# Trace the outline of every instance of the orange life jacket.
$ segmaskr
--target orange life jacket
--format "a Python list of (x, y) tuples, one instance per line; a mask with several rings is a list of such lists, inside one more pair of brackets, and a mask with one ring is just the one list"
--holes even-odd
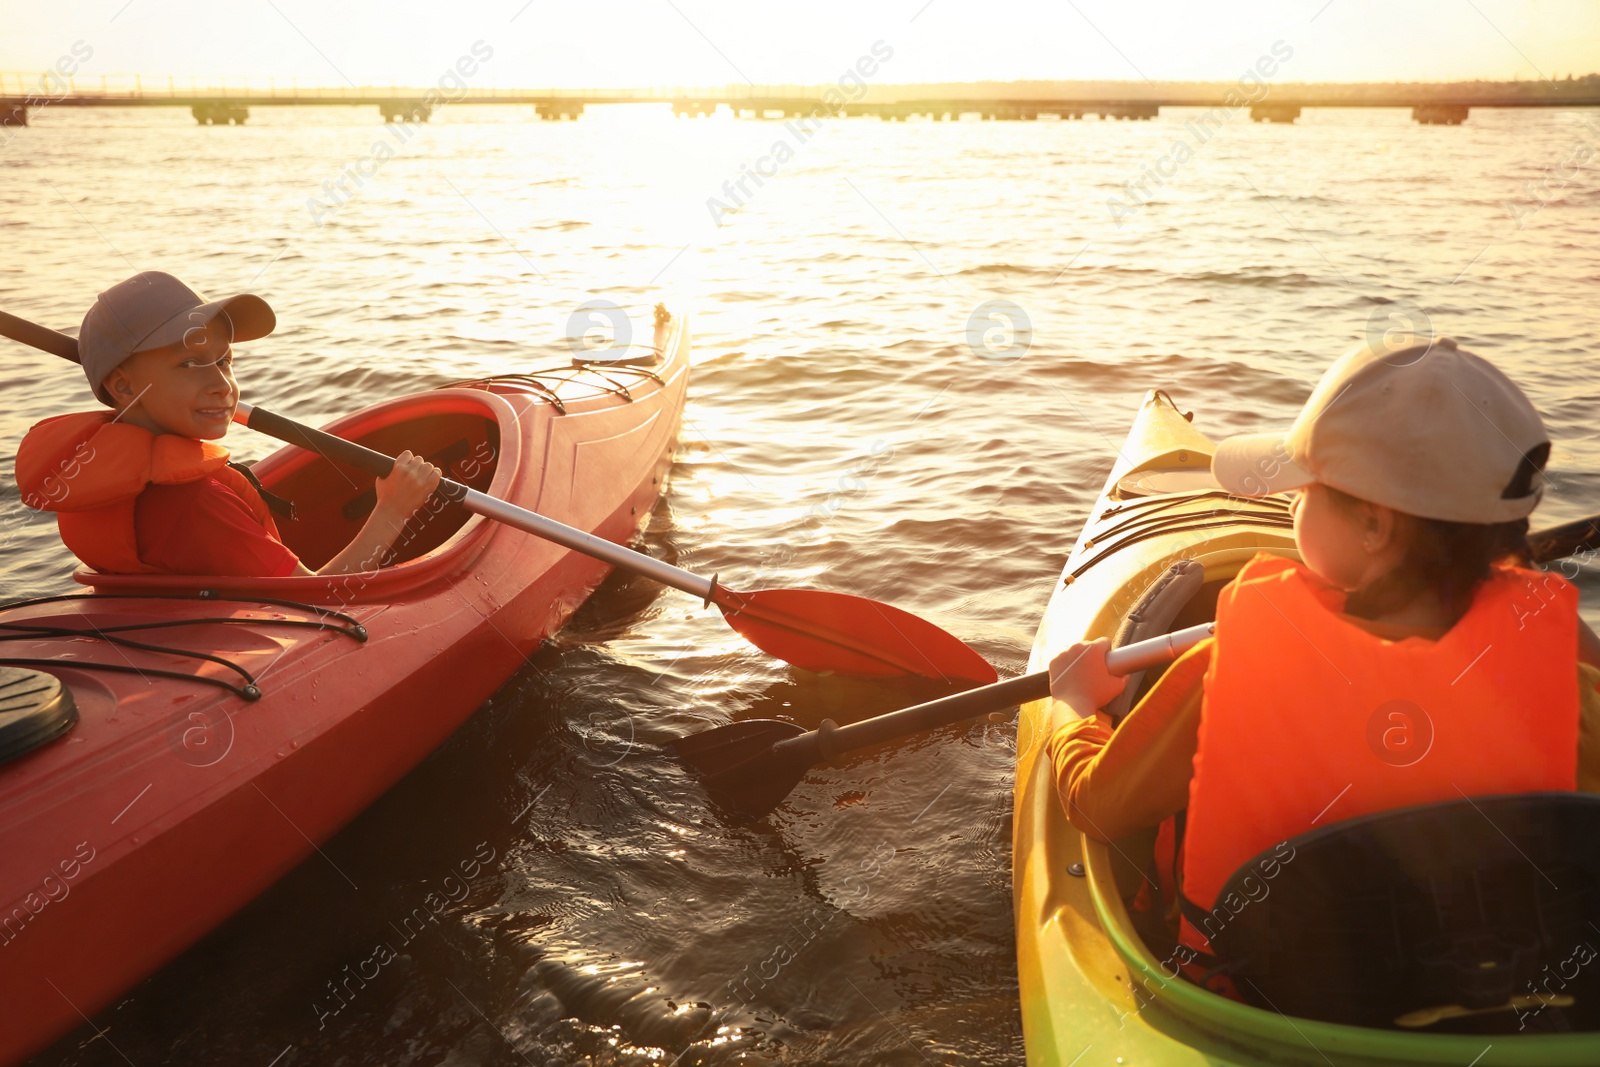
[(1576, 789), (1579, 697), (1572, 675), (1577, 655), (1577, 590), (1555, 574), (1501, 565), (1480, 587), (1467, 613), (1436, 642), (1415, 637), (1389, 642), (1339, 617), (1346, 596), (1292, 561), (1262, 553), (1249, 562), (1219, 598), (1211, 663), (1207, 671), (1183, 848), (1184, 945), (1209, 953), (1208, 937), (1256, 898), (1217, 897), (1227, 880), (1252, 857), (1282, 845), (1255, 878), (1263, 897), (1280, 863), (1293, 862), (1288, 839), (1333, 822), (1400, 807), (1473, 796)]
[(16, 475), (23, 502), (34, 509), (56, 512), (61, 539), (82, 562), (103, 573), (150, 573), (159, 570), (138, 558), (134, 504), (148, 484), (181, 484), (212, 476), (237, 494), (271, 537), (280, 536), (265, 503), (248, 478), (228, 465), (229, 452), (217, 443), (169, 434), (156, 434), (124, 422), (113, 422), (113, 412), (98, 411), (61, 415), (33, 425), (17, 450)]

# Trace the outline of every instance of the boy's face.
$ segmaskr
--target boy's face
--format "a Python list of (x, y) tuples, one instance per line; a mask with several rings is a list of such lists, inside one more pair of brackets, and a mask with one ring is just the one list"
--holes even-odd
[(232, 373), (232, 327), (226, 315), (219, 314), (203, 325), (191, 329), (182, 341), (166, 347), (134, 353), (110, 373), (102, 384), (119, 410), (118, 419), (157, 433), (168, 433), (200, 439), (218, 439), (226, 435), (238, 400), (238, 388)]

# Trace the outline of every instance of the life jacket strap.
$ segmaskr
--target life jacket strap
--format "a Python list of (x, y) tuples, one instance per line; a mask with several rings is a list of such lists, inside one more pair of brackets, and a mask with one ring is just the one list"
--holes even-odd
[[(1181, 916), (1194, 931), (1204, 937), (1205, 924), (1213, 918), (1210, 912), (1200, 906), (1180, 890), (1178, 894), (1178, 903)], [(1191, 945), (1190, 949), (1194, 952), (1197, 963), (1209, 970), (1223, 967), (1222, 961), (1213, 953), (1202, 951)]]
[(298, 520), (297, 509), (294, 502), (265, 489), (260, 481), (248, 465), (238, 462), (230, 462), (226, 465), (239, 473), (247, 480), (274, 515), (291, 522)]

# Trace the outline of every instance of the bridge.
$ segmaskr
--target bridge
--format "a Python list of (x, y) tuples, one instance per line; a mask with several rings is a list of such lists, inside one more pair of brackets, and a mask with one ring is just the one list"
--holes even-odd
[(449, 105), (518, 105), (531, 108), (540, 120), (577, 120), (592, 105), (665, 103), (680, 117), (706, 117), (724, 110), (736, 117), (777, 119), (821, 115), (901, 121), (917, 118), (949, 122), (970, 115), (986, 120), (1017, 121), (1054, 119), (1151, 120), (1165, 107), (1248, 107), (1254, 121), (1292, 123), (1308, 108), (1408, 108), (1417, 123), (1460, 125), (1474, 108), (1600, 107), (1600, 74), (1563, 82), (1349, 85), (1258, 83), (1247, 90), (1235, 83), (990, 83), (861, 87), (859, 100), (835, 85), (734, 86), (621, 89), (543, 89), (289, 86), (242, 83), (180, 86), (174, 78), (101, 78), (96, 86), (53, 75), (0, 74), (0, 126), (28, 126), (30, 113), (49, 107), (186, 107), (204, 126), (245, 124), (253, 107), (374, 106), (385, 122), (426, 122), (436, 110)]

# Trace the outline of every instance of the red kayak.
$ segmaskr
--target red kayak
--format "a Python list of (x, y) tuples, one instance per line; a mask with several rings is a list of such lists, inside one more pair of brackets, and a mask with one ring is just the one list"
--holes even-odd
[[(0, 727), (11, 725), (8, 708), (31, 704), (40, 729), (6, 743), (32, 750), (0, 766), (0, 1063), (19, 1063), (91, 1016), (241, 908), (343, 827), (455, 731), (598, 586), (609, 565), (450, 506), (429, 504), (403, 535), (396, 562), (371, 575), (242, 579), (76, 574), (93, 593), (14, 604), (0, 613)], [(681, 316), (660, 328), (640, 359), (489, 378), (377, 404), (333, 423), (327, 430), (391, 454), (409, 447), (471, 487), (619, 543), (632, 541), (658, 498), (677, 441), (689, 375), (689, 331)], [(355, 535), (373, 505), (372, 477), (287, 447), (253, 465), (264, 488), (295, 503), (298, 520), (278, 523), (287, 544), (316, 569)]]

